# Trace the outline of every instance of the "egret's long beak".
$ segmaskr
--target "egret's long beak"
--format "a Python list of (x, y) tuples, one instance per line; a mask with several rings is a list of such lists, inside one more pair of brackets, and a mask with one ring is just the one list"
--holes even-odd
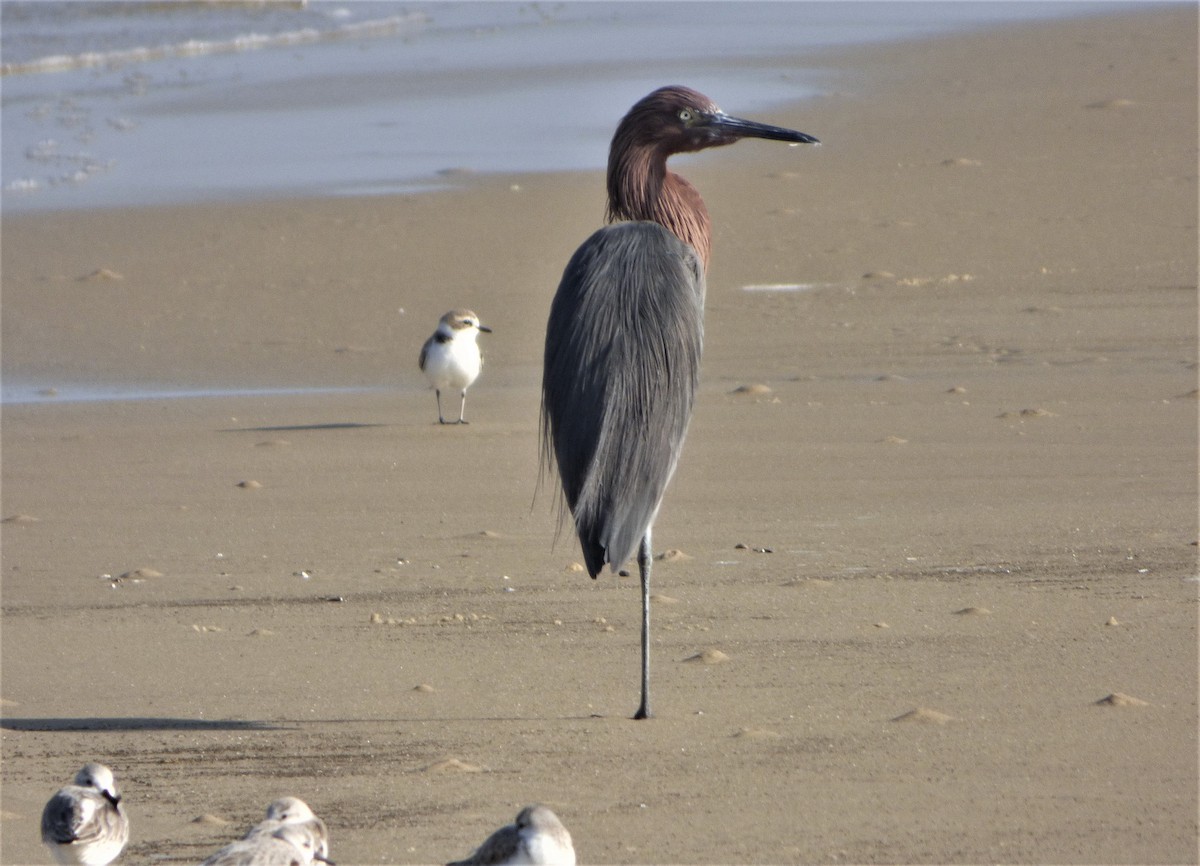
[(723, 114), (712, 114), (710, 126), (717, 134), (735, 139), (742, 138), (756, 138), (783, 141), (792, 143), (821, 144), (818, 139), (810, 135), (793, 130), (733, 117)]

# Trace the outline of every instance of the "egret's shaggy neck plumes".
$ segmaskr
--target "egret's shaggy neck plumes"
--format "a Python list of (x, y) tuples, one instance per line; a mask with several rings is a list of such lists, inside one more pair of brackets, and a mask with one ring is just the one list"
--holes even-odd
[(715, 114), (720, 110), (703, 96), (686, 87), (662, 88), (637, 103), (626, 115), (618, 126), (611, 143), (607, 174), (608, 202), (607, 221), (640, 220), (657, 222), (694, 248), (707, 269), (711, 245), (711, 222), (699, 192), (688, 181), (666, 168), (667, 159), (673, 154), (698, 150), (726, 142), (709, 141), (691, 134), (685, 126), (678, 126), (680, 113), (692, 106)]

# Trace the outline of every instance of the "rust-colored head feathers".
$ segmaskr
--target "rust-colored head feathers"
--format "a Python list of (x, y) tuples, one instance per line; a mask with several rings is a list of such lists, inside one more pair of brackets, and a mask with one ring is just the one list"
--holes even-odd
[(794, 131), (727, 116), (709, 97), (682, 85), (659, 88), (636, 103), (622, 119), (611, 142), (608, 167), (608, 221), (645, 220), (661, 224), (694, 248), (707, 268), (711, 244), (711, 226), (707, 210), (697, 190), (683, 178), (665, 168), (670, 155), (731, 144), (747, 136), (798, 143), (818, 143), (814, 137)]

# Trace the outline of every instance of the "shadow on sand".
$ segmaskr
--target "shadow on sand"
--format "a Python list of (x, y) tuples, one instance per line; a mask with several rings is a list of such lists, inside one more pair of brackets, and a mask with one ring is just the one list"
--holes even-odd
[(247, 432), (289, 432), (335, 430), (382, 427), (387, 425), (376, 423), (342, 422), (335, 422), (331, 423), (322, 423), (291, 425), (236, 428), (228, 428), (218, 431), (224, 433)]
[(0, 719), (0, 729), (19, 731), (59, 732), (70, 731), (123, 731), (156, 730), (206, 731), (231, 730), (261, 731), (268, 730), (285, 730), (287, 726), (258, 721), (236, 720), (214, 720), (148, 717), (111, 717), (45, 718), (6, 718)]

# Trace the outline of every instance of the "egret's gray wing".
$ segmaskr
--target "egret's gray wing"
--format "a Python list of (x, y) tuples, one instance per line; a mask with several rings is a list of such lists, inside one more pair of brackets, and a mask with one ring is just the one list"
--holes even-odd
[(607, 561), (615, 569), (633, 555), (655, 516), (678, 459), (689, 422), (698, 381), (703, 335), (704, 274), (695, 251), (664, 228), (648, 221), (613, 224), (597, 231), (579, 248), (567, 266), (551, 307), (545, 348), (542, 411), (543, 459), (553, 452), (568, 506), (572, 511), (589, 573), (595, 577)]

